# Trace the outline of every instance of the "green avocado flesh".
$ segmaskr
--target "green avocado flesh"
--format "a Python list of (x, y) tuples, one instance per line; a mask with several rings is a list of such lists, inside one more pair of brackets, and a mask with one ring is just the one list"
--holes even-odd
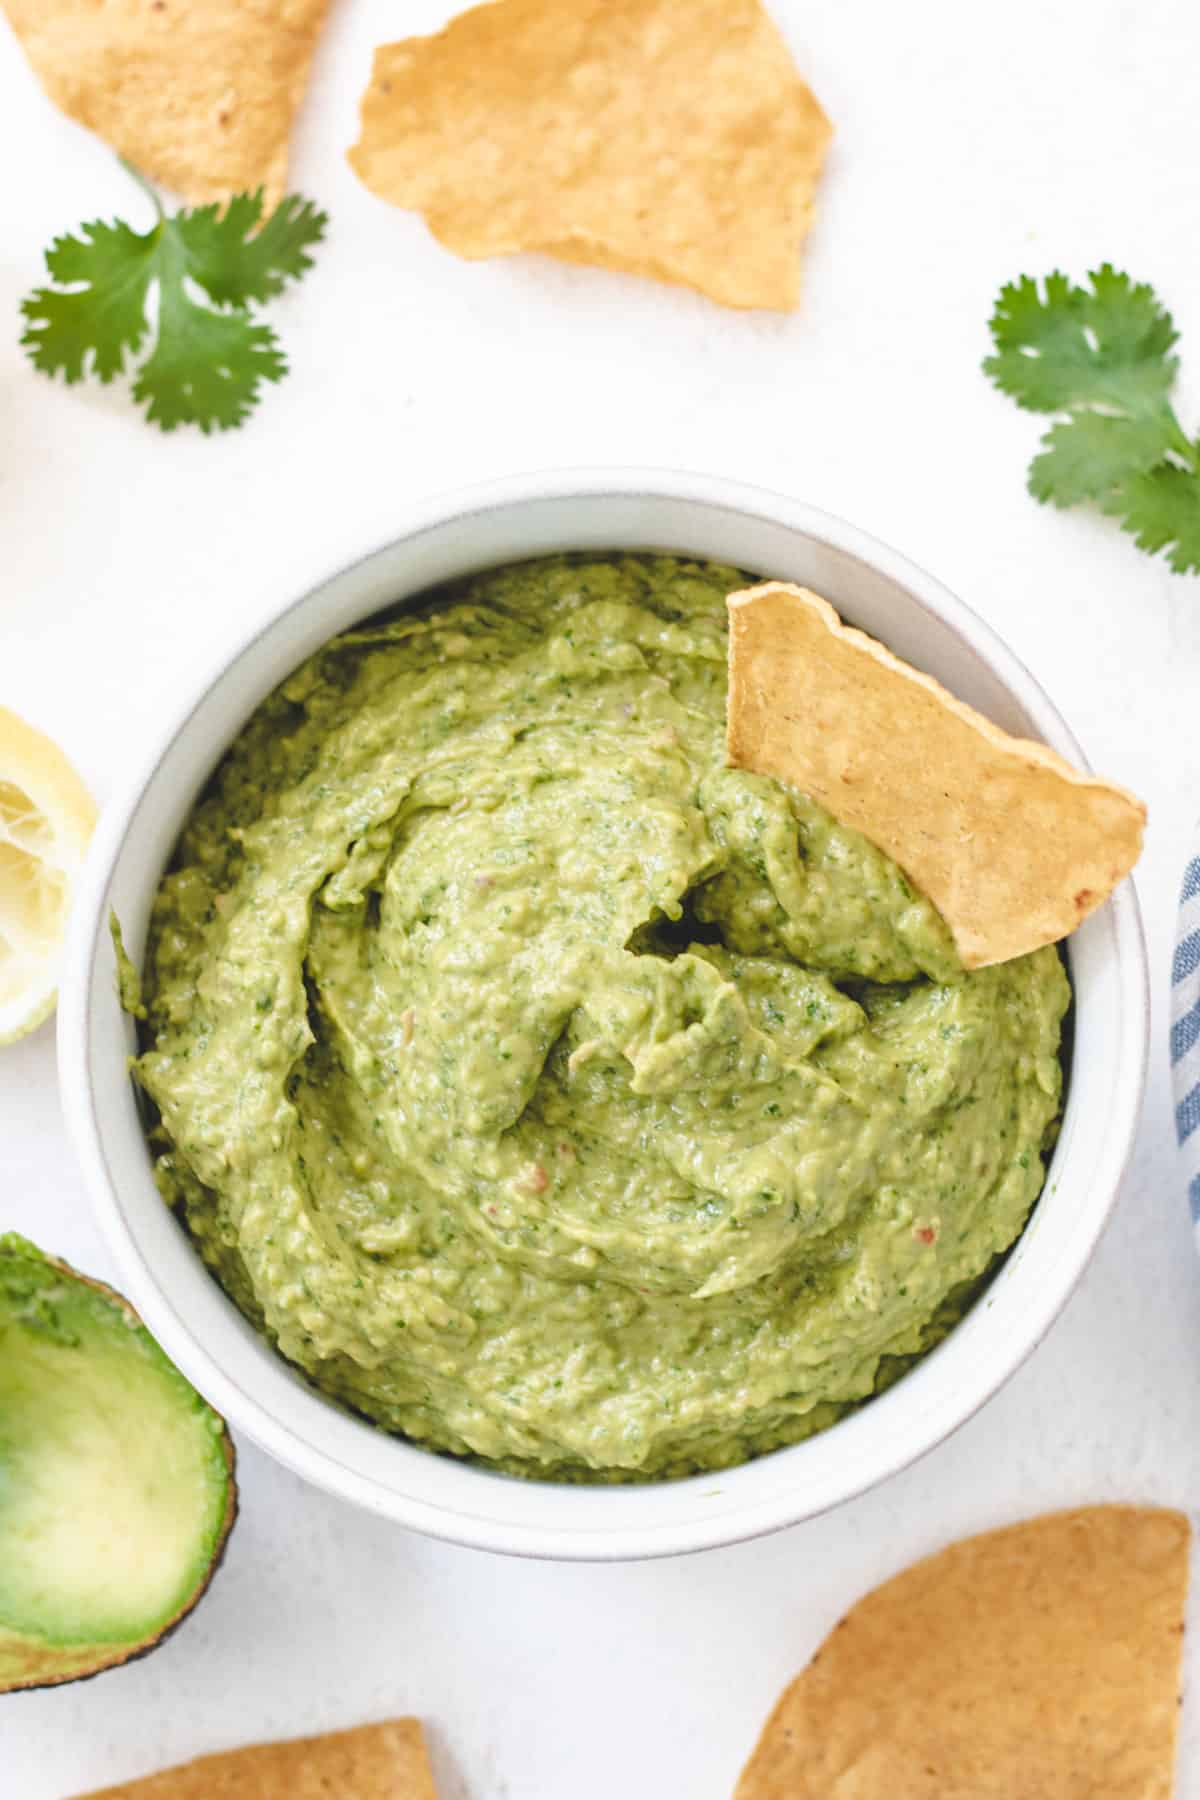
[(544, 559), (488, 572), (351, 632), (323, 648), (259, 708), (217, 770), (184, 832), (153, 908), (142, 986), (126, 978), (126, 1003), (146, 1010), (136, 1076), (151, 1100), (159, 1186), (234, 1302), (321, 1391), (396, 1434), (515, 1473), (564, 1480), (648, 1480), (725, 1467), (828, 1426), (942, 1337), (1030, 1214), (1061, 1105), (1060, 1028), (1070, 989), (1054, 949), (966, 975), (941, 918), (880, 852), (794, 790), (725, 766), (726, 604), (741, 572), (660, 555)]
[(0, 1689), (67, 1680), (119, 1661), (158, 1638), (190, 1605), (205, 1585), (232, 1516), (233, 1475), (223, 1423), (182, 1377), (120, 1299), (11, 1234), (0, 1237)]

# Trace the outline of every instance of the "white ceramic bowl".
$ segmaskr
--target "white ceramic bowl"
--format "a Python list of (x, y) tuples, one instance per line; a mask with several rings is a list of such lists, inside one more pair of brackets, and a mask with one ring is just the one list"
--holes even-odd
[(979, 619), (934, 580), (855, 528), (787, 499), (714, 479), (642, 470), (524, 477), (426, 503), (401, 522), (394, 541), (319, 585), (233, 649), (101, 822), (73, 915), (60, 1002), (59, 1050), (66, 1115), (96, 1206), (129, 1294), (170, 1356), (232, 1424), (285, 1464), (332, 1492), (418, 1530), (488, 1550), (576, 1559), (629, 1558), (683, 1552), (743, 1539), (807, 1518), (868, 1488), (930, 1449), (971, 1415), (1022, 1362), (1050, 1326), (1080, 1276), (1108, 1216), (1136, 1126), (1148, 1037), (1145, 954), (1135, 896), (1128, 883), (1072, 937), (1068, 951), (1076, 998), (1074, 1050), (1063, 1130), (1031, 1224), (993, 1285), (946, 1342), (887, 1393), (818, 1437), (725, 1473), (665, 1484), (599, 1489), (517, 1481), (425, 1452), (342, 1413), (313, 1391), (255, 1334), (213, 1281), (156, 1191), (126, 1065), (134, 1032), (118, 1007), (107, 914), (115, 907), (132, 957), (140, 962), (152, 894), (195, 795), (221, 753), (263, 697), (319, 644), (378, 608), (470, 571), (561, 549), (658, 549), (683, 552), (806, 584), (1007, 729), (1041, 738), (1078, 764), (1083, 756), (1060, 716), (1030, 675)]

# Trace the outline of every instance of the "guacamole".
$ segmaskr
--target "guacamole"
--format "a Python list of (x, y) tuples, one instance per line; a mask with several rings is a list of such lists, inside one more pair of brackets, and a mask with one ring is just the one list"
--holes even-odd
[(992, 1262), (1018, 1235), (1038, 1194), (1061, 1102), (1059, 1043), (1069, 984), (1054, 949), (964, 975), (940, 917), (885, 857), (798, 792), (725, 766), (726, 594), (746, 581), (739, 571), (655, 554), (542, 559), (482, 574), (343, 635), (310, 658), (257, 710), (215, 773), (184, 832), (152, 908), (137, 1079), (151, 1100), (158, 1183), (216, 1277), (245, 1314), (321, 1391), (395, 1434), (513, 1472), (564, 1480), (652, 1479), (727, 1466), (830, 1425), (945, 1333)]

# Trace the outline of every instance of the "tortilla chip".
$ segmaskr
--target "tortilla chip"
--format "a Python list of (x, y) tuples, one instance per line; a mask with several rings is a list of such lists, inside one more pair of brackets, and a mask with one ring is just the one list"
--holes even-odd
[(737, 1786), (735, 1800), (1170, 1800), (1173, 1777), (1189, 1534), (1185, 1515), (1165, 1509), (1105, 1506), (1051, 1515), (963, 1541), (907, 1570), (858, 1602), (780, 1699)]
[(61, 109), (99, 134), (137, 169), (192, 202), (221, 201), (234, 192), (264, 187), (268, 210), (284, 194), (289, 133), (306, 88), (311, 58), (330, 0), (132, 0), (0, 0), (45, 90)]
[(827, 600), (789, 584), (771, 583), (731, 596), (727, 749), (731, 764), (787, 781), (881, 848), (939, 909), (968, 970), (1006, 961), (1066, 936), (1103, 902), (1139, 856), (1146, 814), (1143, 804), (1123, 788), (1080, 773), (1042, 744), (1013, 738), (868, 636), (843, 625)]
[(385, 200), (423, 212), (431, 231), (449, 249), (470, 260), (530, 250), (691, 286), (727, 306), (790, 309), (798, 302), (799, 248), (812, 220), (812, 200), (831, 127), (759, 0), (499, 0), (464, 13), (438, 34), (379, 48), (361, 112), (361, 136), (349, 159), (364, 183)]
[(334, 1800), (438, 1800), (419, 1720), (401, 1718), (337, 1733), (253, 1746), (207, 1756), (141, 1779), (80, 1796), (78, 1800)]

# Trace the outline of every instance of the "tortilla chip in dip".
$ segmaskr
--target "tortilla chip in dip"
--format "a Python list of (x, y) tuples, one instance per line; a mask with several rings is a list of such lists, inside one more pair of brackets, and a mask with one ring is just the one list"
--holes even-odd
[(78, 1800), (333, 1800), (438, 1800), (419, 1720), (400, 1718), (336, 1733), (252, 1746), (207, 1756), (141, 1779), (80, 1796)]
[(735, 1800), (1166, 1800), (1172, 1795), (1184, 1608), (1188, 1574), (1189, 1526), (1183, 1514), (1159, 1508), (1100, 1506), (1046, 1516), (960, 1542), (912, 1567), (866, 1596), (838, 1625), (778, 1703), (737, 1786)]
[(727, 749), (731, 764), (791, 783), (884, 851), (940, 910), (966, 969), (1001, 963), (1063, 938), (1102, 903), (1138, 860), (1146, 815), (1143, 804), (1123, 788), (1079, 772), (1043, 744), (1012, 737), (862, 632), (843, 625), (830, 603), (807, 590), (776, 581), (731, 596)]
[(448, 249), (471, 260), (530, 250), (690, 286), (731, 307), (789, 309), (798, 301), (800, 247), (811, 222), (813, 196), (831, 128), (760, 0), (504, 0), (463, 13), (436, 36), (394, 43), (378, 49), (351, 163), (365, 184), (385, 200), (423, 212), (431, 231)]
[(191, 202), (219, 202), (235, 192), (264, 187), (267, 211), (281, 198), (286, 185), (289, 132), (306, 88), (311, 56), (331, 0), (203, 0), (103, 0), (0, 0), (46, 92), (63, 111), (99, 135), (141, 172)]

